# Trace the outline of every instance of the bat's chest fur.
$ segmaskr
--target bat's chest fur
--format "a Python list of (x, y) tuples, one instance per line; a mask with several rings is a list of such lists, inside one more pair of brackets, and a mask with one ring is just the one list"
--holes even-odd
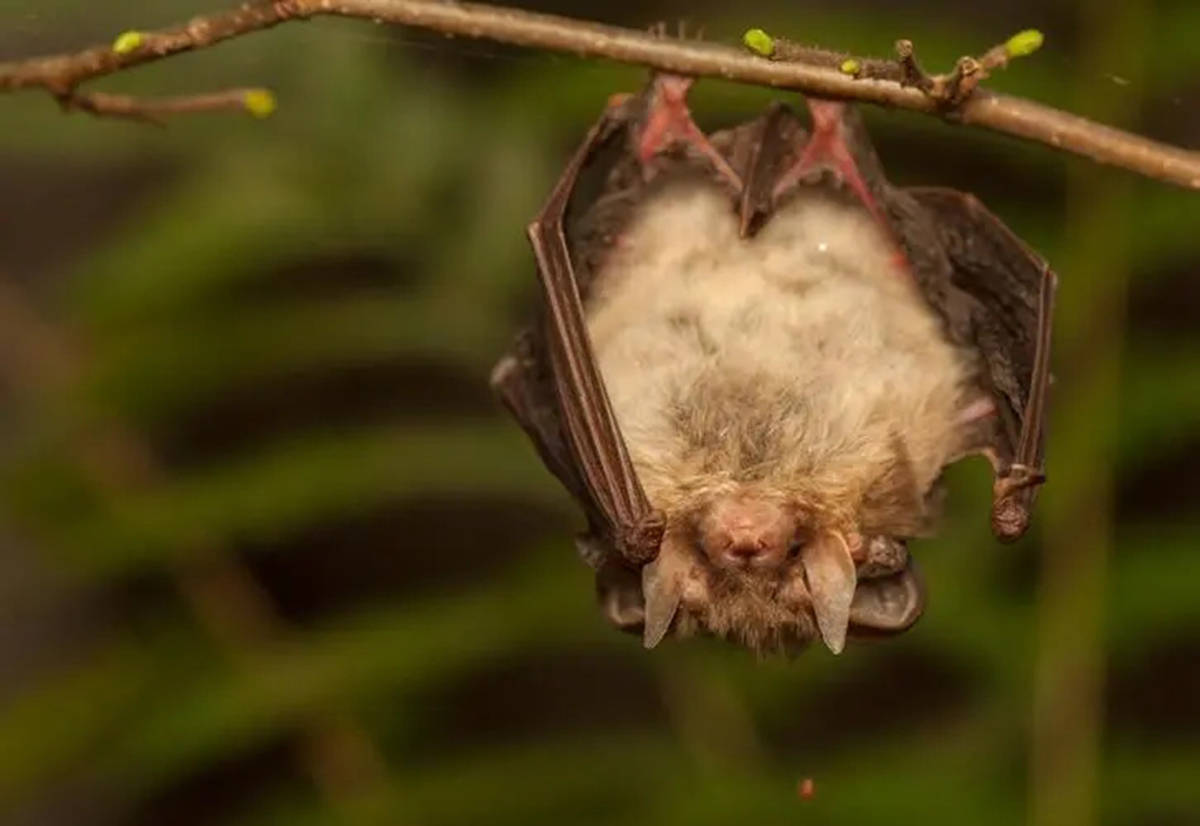
[(962, 411), (969, 401), (974, 367), (968, 355), (945, 340), (939, 321), (896, 260), (896, 246), (864, 209), (815, 187), (780, 209), (754, 238), (742, 240), (727, 197), (710, 186), (681, 182), (667, 185), (642, 205), (596, 277), (586, 313), (595, 353), (636, 470), (652, 503), (669, 514), (713, 489), (750, 484), (787, 494), (859, 522), (893, 523), (921, 502), (946, 463), (961, 451), (963, 438)]

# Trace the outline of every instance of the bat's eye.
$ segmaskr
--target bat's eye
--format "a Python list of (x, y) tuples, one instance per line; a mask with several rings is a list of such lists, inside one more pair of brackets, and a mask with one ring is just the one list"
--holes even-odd
[(805, 525), (801, 523), (796, 529), (787, 550), (787, 558), (792, 559), (797, 558), (803, 549), (812, 539), (812, 531)]

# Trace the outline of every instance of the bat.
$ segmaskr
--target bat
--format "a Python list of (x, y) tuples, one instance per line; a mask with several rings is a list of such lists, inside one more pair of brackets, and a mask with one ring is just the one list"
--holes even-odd
[(848, 638), (899, 634), (924, 611), (924, 586), (906, 547), (909, 539), (930, 534), (938, 516), (939, 480), (945, 466), (969, 455), (984, 455), (993, 467), (992, 530), (1004, 542), (1024, 533), (1042, 473), (1055, 273), (972, 195), (936, 188), (897, 188), (888, 183), (857, 112), (846, 103), (809, 97), (810, 128), (779, 102), (753, 121), (709, 135), (699, 129), (686, 106), (692, 78), (658, 73), (640, 94), (613, 96), (528, 228), (542, 290), (537, 319), (493, 370), (492, 388), (533, 442), (545, 465), (581, 505), (588, 523), (576, 546), (596, 574), (598, 600), (608, 620), (654, 647), (667, 635), (711, 634), (760, 650), (796, 650), (819, 638), (836, 654)]

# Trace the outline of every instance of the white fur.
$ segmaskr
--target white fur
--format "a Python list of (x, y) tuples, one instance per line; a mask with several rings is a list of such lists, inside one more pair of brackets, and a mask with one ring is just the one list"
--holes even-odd
[[(804, 194), (776, 213), (754, 239), (741, 240), (728, 197), (714, 188), (676, 182), (644, 203), (596, 280), (597, 292), (588, 308), (588, 324), (598, 362), (634, 464), (652, 502), (669, 513), (696, 490), (724, 479), (735, 485), (751, 479), (773, 490), (794, 491), (834, 510), (851, 510), (890, 465), (906, 460), (922, 494), (961, 447), (961, 412), (969, 402), (970, 358), (944, 339), (936, 316), (894, 261), (896, 247), (865, 209), (816, 191)], [(696, 432), (710, 447), (696, 447)]]

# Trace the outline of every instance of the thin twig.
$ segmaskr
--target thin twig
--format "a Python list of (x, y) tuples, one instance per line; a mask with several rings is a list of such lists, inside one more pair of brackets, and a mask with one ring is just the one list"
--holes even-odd
[(1006, 67), (1012, 58), (1030, 54), (1041, 46), (1042, 34), (1035, 30), (1027, 30), (1019, 33), (1004, 43), (994, 46), (978, 58), (966, 56), (959, 59), (951, 72), (939, 75), (930, 75), (918, 64), (913, 43), (905, 38), (895, 43), (897, 58), (893, 60), (855, 57), (847, 53), (797, 43), (784, 38), (772, 37), (758, 28), (746, 32), (744, 42), (750, 49), (772, 59), (796, 62), (836, 69), (843, 74), (859, 79), (885, 80), (916, 88), (940, 106), (945, 114), (952, 115), (992, 71)]
[(175, 114), (220, 111), (235, 111), (248, 112), (260, 117), (268, 115), (274, 108), (274, 99), (269, 91), (259, 88), (244, 88), (194, 95), (157, 98), (142, 98), (124, 95), (72, 92), (57, 97), (64, 109), (78, 109), (95, 115), (132, 119), (162, 125), (164, 116)]
[(440, 32), (641, 65), (660, 70), (795, 90), (815, 95), (855, 100), (945, 116), (959, 122), (1011, 134), (1192, 189), (1200, 189), (1200, 153), (1164, 144), (1024, 99), (977, 89), (951, 110), (922, 90), (892, 80), (861, 78), (829, 66), (800, 61), (771, 61), (729, 46), (675, 38), (556, 16), (476, 3), (423, 0), (257, 0), (230, 10), (199, 17), (181, 26), (136, 34), (137, 46), (119, 50), (108, 44), (77, 52), (0, 64), (0, 91), (40, 87), (60, 98), (73, 92), (79, 83), (129, 67), (291, 21), (322, 15), (356, 17), (429, 29)]

